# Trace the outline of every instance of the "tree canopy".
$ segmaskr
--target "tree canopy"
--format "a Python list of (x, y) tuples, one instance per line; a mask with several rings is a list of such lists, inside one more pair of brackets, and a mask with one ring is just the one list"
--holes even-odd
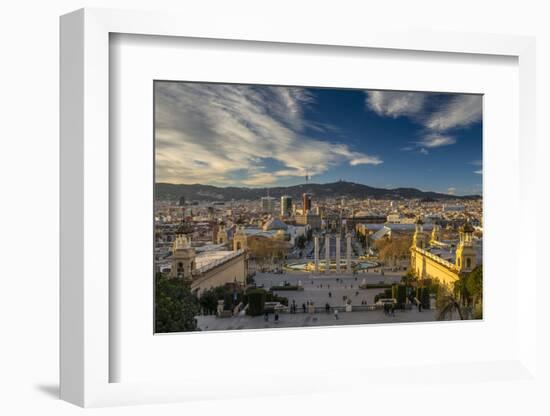
[(161, 273), (157, 273), (155, 285), (155, 332), (176, 332), (193, 331), (197, 330), (197, 326), (195, 316), (199, 314), (199, 303), (197, 298), (191, 292), (189, 285), (184, 282), (180, 279), (170, 279)]

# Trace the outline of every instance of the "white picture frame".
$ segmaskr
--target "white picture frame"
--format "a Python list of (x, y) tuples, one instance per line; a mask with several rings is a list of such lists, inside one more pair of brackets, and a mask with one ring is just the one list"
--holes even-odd
[[(81, 406), (98, 406), (176, 401), (215, 397), (235, 397), (245, 395), (266, 394), (283, 379), (283, 375), (270, 374), (271, 380), (266, 386), (242, 385), (224, 389), (222, 383), (213, 383), (213, 390), (202, 392), (195, 376), (183, 381), (111, 382), (110, 365), (119, 358), (110, 347), (110, 289), (110, 268), (109, 231), (111, 216), (109, 200), (110, 172), (113, 168), (109, 155), (109, 80), (109, 38), (112, 33), (257, 42), (275, 42), (283, 44), (322, 45), (344, 48), (371, 48), (392, 50), (426, 51), (444, 54), (504, 55), (517, 58), (519, 70), (519, 190), (520, 202), (517, 213), (521, 224), (528, 225), (527, 212), (536, 199), (532, 179), (535, 166), (535, 65), (535, 42), (533, 38), (503, 35), (387, 31), (365, 28), (359, 31), (331, 32), (323, 28), (306, 32), (277, 25), (247, 26), (244, 19), (236, 33), (233, 24), (221, 20), (206, 26), (204, 20), (176, 14), (93, 9), (83, 9), (61, 17), (61, 315), (60, 357), (61, 361), (61, 398)], [(501, 377), (519, 381), (536, 377), (536, 322), (529, 317), (534, 301), (529, 295), (534, 290), (538, 276), (534, 261), (526, 262), (522, 281), (529, 290), (518, 287), (516, 352), (505, 360), (464, 363), (442, 362), (437, 365), (424, 365), (425, 377), (430, 382), (436, 381), (441, 370), (453, 371), (456, 377), (473, 382)], [(313, 380), (309, 383), (294, 382), (286, 383), (285, 391), (297, 393), (347, 388), (347, 384), (321, 385)], [(535, 229), (524, 227), (518, 242), (519, 261), (533, 255), (527, 248), (528, 243), (536, 240)], [(365, 385), (392, 375), (387, 367), (370, 369), (371, 381), (364, 379)], [(350, 372), (332, 370), (331, 379), (347, 379)], [(417, 384), (413, 378), (409, 384)]]

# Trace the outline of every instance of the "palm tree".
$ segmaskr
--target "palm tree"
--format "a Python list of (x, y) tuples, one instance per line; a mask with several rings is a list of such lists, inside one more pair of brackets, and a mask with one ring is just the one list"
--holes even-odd
[(455, 311), (458, 315), (460, 320), (464, 320), (465, 316), (463, 308), (458, 300), (452, 295), (448, 294), (438, 301), (439, 305), (438, 306), (439, 311), (436, 319), (440, 321), (445, 320), (453, 320), (453, 315)]

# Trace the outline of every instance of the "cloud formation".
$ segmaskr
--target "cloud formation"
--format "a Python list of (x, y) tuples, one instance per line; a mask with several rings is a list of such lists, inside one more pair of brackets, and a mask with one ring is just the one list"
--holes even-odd
[(175, 82), (156, 82), (155, 94), (156, 181), (160, 182), (183, 183), (207, 183), (221, 185), (263, 186), (277, 183), (282, 179), (304, 177), (307, 171), (310, 175), (318, 175), (343, 162), (353, 166), (364, 164), (376, 165), (383, 162), (379, 157), (355, 151), (345, 144), (318, 139), (308, 132), (331, 132), (330, 126), (310, 121), (304, 117), (304, 111), (315, 102), (315, 97), (307, 89), (286, 87), (260, 87), (239, 85), (207, 84)]
[(366, 99), (368, 107), (379, 115), (382, 116), (387, 116), (395, 118), (402, 116), (414, 116), (418, 114), (423, 110), (426, 97), (424, 93), (410, 92), (373, 91), (368, 91)]
[(480, 121), (482, 116), (482, 97), (478, 95), (456, 94), (442, 94), (415, 92), (366, 91), (366, 107), (381, 116), (396, 118), (401, 117), (406, 117), (423, 126), (425, 131), (423, 139), (415, 142), (415, 146), (411, 146), (409, 150), (417, 148), (433, 148), (455, 144), (457, 140), (448, 133), (455, 129), (467, 127), (472, 124)]
[(476, 174), (482, 175), (482, 160), (473, 160), (475, 161), (471, 161), (469, 164), (480, 167), (476, 170), (472, 172)]
[(435, 133), (427, 134), (421, 141), (416, 143), (424, 148), (434, 148), (438, 147), (451, 145), (456, 143), (456, 139), (450, 136), (443, 135)]
[(457, 95), (442, 106), (441, 109), (431, 114), (424, 123), (427, 128), (433, 131), (442, 132), (447, 131), (454, 128), (465, 127), (481, 120), (482, 112), (482, 99), (480, 95)]

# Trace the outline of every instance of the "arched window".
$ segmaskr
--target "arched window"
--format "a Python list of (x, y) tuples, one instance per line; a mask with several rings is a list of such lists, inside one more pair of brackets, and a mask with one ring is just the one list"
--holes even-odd
[(240, 250), (241, 248), (241, 242), (237, 242), (237, 250)]
[(466, 267), (469, 269), (471, 266), (471, 258), (467, 258), (466, 261)]

